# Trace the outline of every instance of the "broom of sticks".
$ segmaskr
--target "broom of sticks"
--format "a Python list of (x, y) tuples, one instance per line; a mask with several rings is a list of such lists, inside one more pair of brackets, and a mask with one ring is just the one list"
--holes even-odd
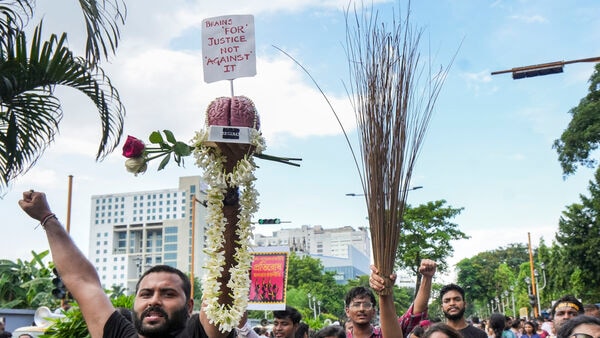
[(431, 118), (434, 106), (449, 68), (441, 68), (433, 74), (430, 67), (422, 66), (419, 45), (423, 31), (410, 25), (410, 2), (404, 21), (397, 22), (395, 16), (390, 27), (381, 21), (377, 12), (363, 10), (366, 15), (360, 15), (355, 7), (353, 17), (346, 10), (346, 49), (351, 80), (347, 89), (357, 121), (362, 163), (355, 159), (359, 173), (367, 207), (374, 261), (387, 285), (381, 294), (392, 294), (389, 276), (393, 272), (398, 244), (401, 233), (403, 215), (413, 170)]

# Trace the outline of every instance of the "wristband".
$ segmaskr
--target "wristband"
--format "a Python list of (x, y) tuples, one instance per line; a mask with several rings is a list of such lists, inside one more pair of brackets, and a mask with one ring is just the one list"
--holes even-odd
[(40, 226), (41, 225), (45, 230), (45, 226), (49, 219), (50, 220), (52, 218), (57, 218), (55, 214), (53, 213), (49, 213), (51, 214), (46, 215), (42, 220), (38, 226)]

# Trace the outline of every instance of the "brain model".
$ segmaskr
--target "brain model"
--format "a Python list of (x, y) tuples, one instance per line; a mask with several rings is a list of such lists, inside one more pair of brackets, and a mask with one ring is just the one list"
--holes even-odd
[(212, 101), (209, 105), (207, 111), (207, 122), (209, 126), (213, 125), (220, 126), (232, 126), (253, 128), (257, 130), (260, 128), (260, 122), (258, 114), (252, 101), (248, 98), (244, 96), (236, 96), (232, 97), (220, 97)]

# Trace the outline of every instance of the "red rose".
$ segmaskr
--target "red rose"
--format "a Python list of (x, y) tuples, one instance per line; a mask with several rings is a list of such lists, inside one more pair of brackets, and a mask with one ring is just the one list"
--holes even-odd
[(143, 153), (145, 149), (145, 147), (144, 143), (140, 140), (132, 136), (128, 136), (126, 141), (123, 147), (123, 151), (122, 153), (124, 157), (129, 158), (133, 158), (140, 157)]

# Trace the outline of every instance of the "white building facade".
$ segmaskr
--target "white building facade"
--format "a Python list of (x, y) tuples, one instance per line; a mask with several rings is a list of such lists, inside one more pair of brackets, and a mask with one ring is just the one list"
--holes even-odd
[(349, 254), (348, 247), (351, 246), (363, 254), (370, 260), (370, 237), (367, 229), (362, 227), (357, 230), (350, 226), (326, 229), (319, 225), (312, 226), (304, 225), (300, 228), (288, 229), (283, 229), (273, 232), (271, 237), (260, 234), (254, 234), (254, 241), (257, 246), (289, 246), (291, 251), (299, 251), (314, 255), (319, 255), (343, 258), (349, 258)]
[[(175, 267), (185, 272), (192, 272), (192, 248), (194, 248), (194, 275), (199, 276), (205, 260), (204, 249), (206, 224), (206, 208), (200, 203), (192, 205), (194, 198), (203, 201), (205, 186), (199, 175), (189, 177), (180, 177), (178, 188), (115, 194), (97, 195), (92, 196), (89, 252), (88, 256), (98, 272), (103, 287), (109, 289), (114, 285), (123, 286), (129, 293), (134, 292), (136, 283), (140, 275), (150, 266), (163, 264)], [(195, 239), (193, 246), (191, 239), (193, 231)], [(191, 211), (195, 209), (195, 219)], [(195, 230), (191, 228), (195, 221)]]

